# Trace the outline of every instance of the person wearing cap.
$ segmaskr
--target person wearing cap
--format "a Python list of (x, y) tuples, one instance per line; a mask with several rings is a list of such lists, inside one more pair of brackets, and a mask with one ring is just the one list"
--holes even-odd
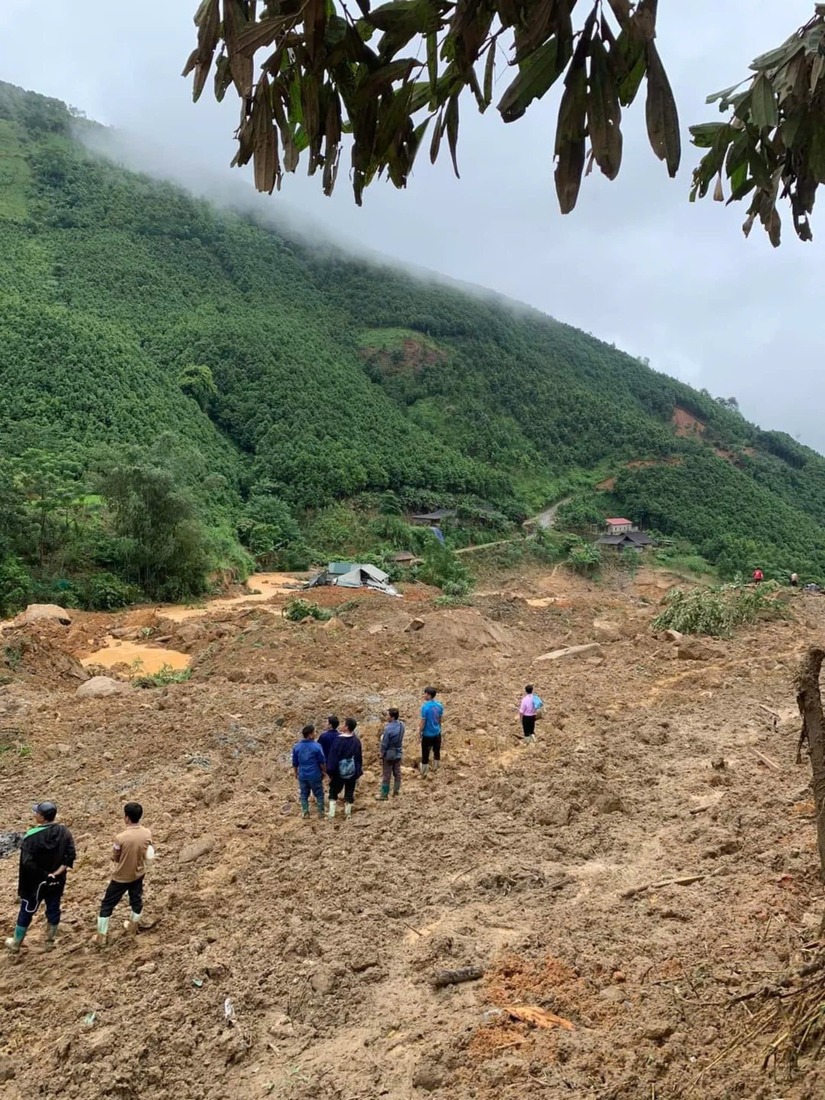
[(421, 744), (421, 756), (420, 771), (422, 778), (426, 777), (429, 771), (429, 759), (432, 752), (433, 758), (433, 772), (437, 771), (440, 765), (440, 760), (442, 741), (442, 729), (443, 705), (435, 699), (437, 693), (435, 687), (426, 687), (423, 692), (424, 700), (420, 713), (419, 737)]
[(131, 801), (124, 806), (124, 829), (115, 838), (112, 849), (111, 860), (115, 864), (112, 876), (101, 903), (97, 926), (97, 945), (104, 948), (107, 944), (110, 917), (119, 902), (128, 893), (131, 909), (130, 918), (125, 925), (126, 931), (134, 935), (137, 931), (143, 909), (143, 888), (147, 862), (154, 858), (151, 831), (140, 823), (144, 813), (142, 805)]
[(32, 808), (36, 824), (25, 833), (21, 847), (18, 884), (18, 894), (21, 904), (13, 936), (6, 939), (5, 944), (8, 950), (14, 954), (18, 953), (34, 916), (41, 904), (45, 904), (47, 924), (46, 937), (46, 950), (53, 948), (61, 916), (61, 902), (66, 883), (66, 872), (74, 866), (76, 851), (71, 831), (64, 825), (56, 822), (57, 808), (52, 801), (42, 801)]

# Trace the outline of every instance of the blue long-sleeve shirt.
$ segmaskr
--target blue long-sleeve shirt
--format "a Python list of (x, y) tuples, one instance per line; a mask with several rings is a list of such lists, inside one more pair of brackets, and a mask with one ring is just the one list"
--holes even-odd
[(331, 746), (327, 760), (327, 770), (330, 775), (338, 773), (339, 764), (341, 760), (353, 758), (356, 766), (355, 779), (359, 778), (363, 774), (362, 757), (362, 747), (359, 738), (353, 734), (341, 733)]
[(297, 769), (298, 778), (310, 781), (321, 779), (322, 771), (325, 762), (323, 751), (318, 743), (313, 740), (305, 739), (294, 745), (292, 753), (292, 766)]

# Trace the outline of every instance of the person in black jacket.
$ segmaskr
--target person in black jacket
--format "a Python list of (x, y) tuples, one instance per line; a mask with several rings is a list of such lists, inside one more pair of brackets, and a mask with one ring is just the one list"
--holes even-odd
[(337, 799), (343, 789), (344, 794), (345, 808), (345, 818), (351, 817), (357, 780), (363, 774), (362, 747), (360, 740), (356, 735), (357, 721), (353, 718), (346, 718), (344, 724), (344, 729), (332, 744), (327, 761), (327, 771), (330, 777), (329, 804), (328, 816), (333, 819), (336, 813)]
[(53, 948), (61, 913), (61, 901), (66, 883), (66, 872), (75, 864), (76, 852), (72, 834), (67, 827), (56, 822), (57, 808), (53, 802), (45, 801), (33, 807), (36, 825), (26, 832), (22, 842), (19, 868), (18, 893), (21, 904), (16, 926), (13, 935), (4, 942), (11, 953), (18, 953), (33, 918), (41, 903), (45, 904), (47, 922), (46, 950)]

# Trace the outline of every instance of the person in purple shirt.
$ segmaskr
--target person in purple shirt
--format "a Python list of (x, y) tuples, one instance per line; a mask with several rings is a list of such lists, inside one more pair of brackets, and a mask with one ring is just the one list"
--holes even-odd
[(335, 818), (338, 797), (343, 789), (345, 805), (345, 816), (348, 820), (351, 816), (357, 779), (363, 774), (361, 742), (355, 733), (357, 722), (354, 718), (345, 718), (344, 728), (331, 746), (327, 763), (327, 770), (330, 776), (329, 805), (329, 818)]
[(302, 815), (305, 819), (309, 817), (309, 794), (314, 794), (319, 818), (324, 816), (324, 795), (323, 778), (326, 771), (326, 764), (323, 750), (315, 740), (315, 725), (309, 724), (303, 727), (301, 740), (294, 745), (292, 753), (292, 765), (299, 784), (299, 793)]

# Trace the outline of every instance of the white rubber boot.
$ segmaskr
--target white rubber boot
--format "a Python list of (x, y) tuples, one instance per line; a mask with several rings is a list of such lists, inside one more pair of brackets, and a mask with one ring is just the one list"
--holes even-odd
[(337, 804), (336, 800), (330, 799), (328, 805), (328, 817), (331, 819), (336, 816), (336, 810)]
[(100, 949), (107, 947), (108, 941), (109, 917), (98, 917), (97, 926), (96, 946)]
[(432, 764), (432, 768), (433, 772), (434, 772), (438, 771), (440, 764), (440, 760), (434, 760)]
[(352, 815), (353, 805), (350, 803), (345, 803), (345, 819), (349, 820)]
[(424, 764), (422, 763), (419, 765), (421, 778), (423, 779), (427, 777), (429, 769), (429, 764)]
[(130, 911), (130, 919), (124, 922), (124, 929), (130, 937), (130, 938), (136, 936), (141, 918), (141, 914)]

